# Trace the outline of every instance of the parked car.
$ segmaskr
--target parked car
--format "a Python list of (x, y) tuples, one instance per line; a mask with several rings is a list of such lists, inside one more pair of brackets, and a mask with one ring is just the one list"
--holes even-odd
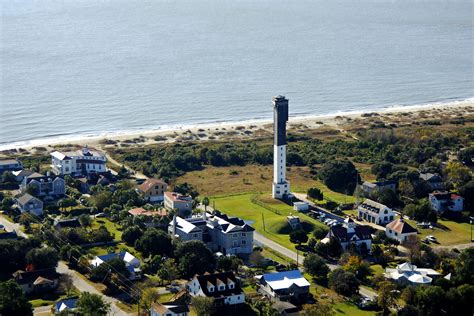
[(426, 237), (429, 241), (433, 242), (437, 242), (437, 238), (431, 235), (430, 235)]

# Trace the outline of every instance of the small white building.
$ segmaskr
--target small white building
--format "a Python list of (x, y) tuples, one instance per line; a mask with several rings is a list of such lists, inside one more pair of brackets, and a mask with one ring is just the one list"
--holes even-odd
[(41, 216), (43, 213), (43, 203), (40, 199), (36, 198), (31, 195), (27, 193), (26, 193), (16, 199), (17, 205), (21, 212), (27, 212), (33, 214), (37, 216)]
[(232, 272), (224, 272), (212, 274), (196, 275), (191, 281), (186, 284), (186, 288), (191, 296), (193, 297), (197, 296), (210, 297), (214, 298), (214, 303), (217, 305), (233, 305), (240, 304), (245, 302), (245, 295), (243, 291), (240, 287), (235, 276)]
[(138, 259), (127, 251), (123, 252), (117, 253), (110, 253), (105, 255), (97, 256), (92, 260), (90, 262), (91, 267), (94, 268), (99, 266), (105, 262), (113, 259), (118, 258), (124, 262), (126, 266), (130, 273), (129, 278), (131, 280), (136, 280), (141, 278), (141, 269), (139, 268), (141, 263), (139, 259)]
[(402, 219), (401, 218), (395, 220), (388, 224), (387, 224), (385, 228), (386, 236), (392, 239), (396, 240), (401, 243), (405, 243), (416, 240), (417, 230), (411, 226)]
[(464, 198), (459, 195), (445, 191), (436, 191), (429, 194), (429, 201), (432, 209), (437, 212), (442, 213), (445, 211), (463, 211), (463, 206)]
[(188, 316), (189, 314), (189, 309), (188, 305), (171, 302), (165, 303), (159, 303), (155, 302), (151, 304), (150, 312), (150, 316)]
[(94, 150), (90, 150), (87, 146), (81, 150), (66, 152), (55, 151), (51, 153), (51, 167), (53, 172), (58, 175), (86, 175), (90, 173), (102, 173), (107, 171), (106, 165), (107, 159), (105, 154)]
[(309, 209), (309, 204), (306, 202), (294, 202), (293, 205), (293, 209), (296, 211), (303, 212), (307, 212)]
[(384, 225), (394, 220), (395, 215), (392, 209), (382, 204), (369, 199), (367, 199), (357, 207), (358, 217), (366, 221), (380, 225)]
[(179, 216), (186, 217), (192, 214), (192, 210), (193, 204), (193, 200), (191, 196), (183, 195), (175, 192), (171, 192), (167, 191), (168, 192), (164, 192), (164, 207), (169, 210), (176, 209)]
[(418, 268), (414, 265), (410, 263), (406, 262), (397, 266), (396, 268), (386, 268), (384, 275), (386, 278), (391, 279), (397, 282), (402, 284), (421, 285), (427, 285), (431, 284), (433, 279), (442, 276), (439, 272), (429, 268)]

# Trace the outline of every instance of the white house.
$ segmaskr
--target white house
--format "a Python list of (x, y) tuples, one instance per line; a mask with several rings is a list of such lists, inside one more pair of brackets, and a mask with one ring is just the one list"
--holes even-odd
[(385, 230), (386, 236), (390, 238), (398, 241), (401, 243), (405, 243), (411, 241), (415, 241), (417, 234), (417, 230), (411, 226), (402, 219), (401, 218), (393, 221), (385, 226)]
[(193, 200), (191, 196), (184, 195), (174, 192), (164, 192), (164, 205), (166, 209), (171, 210), (176, 209), (179, 215), (183, 217), (187, 217), (192, 213)]
[(303, 276), (299, 270), (294, 270), (290, 271), (286, 271), (261, 275), (256, 277), (259, 287), (259, 292), (274, 300), (282, 300), (284, 301), (292, 299), (305, 299), (309, 293), (310, 287), (310, 283)]
[(27, 193), (26, 193), (16, 199), (17, 205), (21, 212), (27, 212), (33, 214), (37, 216), (41, 216), (43, 213), (43, 202), (40, 200)]
[(240, 287), (235, 276), (232, 272), (224, 272), (212, 274), (196, 275), (191, 281), (186, 284), (186, 287), (190, 295), (194, 297), (196, 296), (213, 297), (215, 305), (233, 305), (240, 304), (245, 302), (245, 295), (243, 291)]
[(293, 208), (295, 211), (304, 212), (308, 211), (309, 209), (309, 204), (306, 202), (294, 202), (293, 204)]
[(351, 244), (355, 246), (356, 250), (362, 253), (366, 253), (370, 251), (372, 243), (371, 231), (371, 227), (362, 225), (358, 225), (350, 218), (346, 218), (343, 226), (332, 226), (326, 238), (321, 241), (325, 243), (329, 242), (331, 238), (334, 238), (341, 246), (345, 252)]
[(105, 154), (100, 152), (91, 150), (87, 147), (85, 147), (81, 150), (66, 152), (55, 151), (51, 153), (51, 167), (54, 173), (58, 175), (86, 175), (90, 173), (101, 173), (107, 171), (106, 166), (107, 159)]
[(175, 303), (173, 302), (163, 303), (159, 303), (155, 302), (151, 304), (150, 312), (150, 316), (188, 316), (189, 314), (189, 309), (188, 305)]
[(436, 271), (432, 269), (426, 268), (418, 268), (414, 265), (407, 262), (397, 266), (396, 268), (386, 268), (384, 276), (397, 282), (402, 284), (423, 285), (428, 285), (432, 283), (433, 278), (437, 278), (442, 275)]
[(141, 263), (140, 260), (128, 252), (124, 252), (116, 253), (110, 253), (105, 255), (97, 256), (92, 260), (90, 262), (91, 267), (94, 268), (99, 266), (108, 261), (112, 259), (117, 258), (121, 259), (125, 264), (130, 273), (129, 280), (136, 280), (141, 278), (141, 271), (139, 267)]
[(380, 225), (384, 225), (394, 220), (395, 215), (392, 209), (382, 204), (369, 199), (367, 199), (357, 207), (358, 217), (369, 222), (374, 223)]
[(436, 191), (429, 194), (429, 201), (432, 209), (437, 212), (441, 213), (445, 211), (463, 211), (463, 206), (464, 198), (456, 194), (445, 191)]

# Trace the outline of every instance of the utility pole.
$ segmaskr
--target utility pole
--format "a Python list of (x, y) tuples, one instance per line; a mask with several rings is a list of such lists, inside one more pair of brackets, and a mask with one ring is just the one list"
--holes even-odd
[(262, 211), (262, 216), (263, 230), (266, 231), (265, 224), (264, 215)]
[(470, 217), (470, 230), (471, 238), (471, 242), (473, 242), (472, 233), (472, 229), (474, 218), (474, 217)]

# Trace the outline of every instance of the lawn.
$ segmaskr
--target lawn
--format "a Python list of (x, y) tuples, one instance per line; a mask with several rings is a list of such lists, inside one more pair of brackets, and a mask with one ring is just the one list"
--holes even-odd
[(119, 228), (118, 225), (106, 218), (95, 218), (92, 223), (92, 228), (96, 229), (103, 225), (104, 226), (105, 226), (110, 233), (114, 236), (114, 240), (119, 241), (121, 240), (122, 232)]
[[(216, 208), (224, 213), (244, 219), (260, 233), (270, 239), (290, 249), (295, 250), (295, 244), (291, 243), (289, 239), (289, 231), (286, 216), (297, 213), (292, 207), (280, 201), (272, 199), (269, 194), (258, 196), (258, 200), (264, 203), (270, 207), (278, 210), (280, 214), (277, 214), (261, 206), (254, 204), (251, 200), (254, 194), (244, 194), (221, 197), (217, 197), (211, 198), (211, 206), (214, 202)], [(309, 230), (315, 226), (324, 226), (323, 224), (302, 213), (298, 213), (304, 227)]]
[(33, 308), (45, 306), (52, 305), (55, 303), (55, 300), (50, 300), (38, 299), (35, 299), (28, 301), (32, 304)]
[(421, 233), (417, 236), (422, 239), (429, 235), (435, 236), (441, 246), (449, 245), (464, 244), (470, 242), (470, 223), (459, 223), (452, 221), (443, 220), (439, 219), (438, 224), (444, 229), (436, 228), (431, 229), (429, 228), (423, 229), (416, 226), (416, 222), (409, 220), (409, 224), (418, 229), (418, 230)]

